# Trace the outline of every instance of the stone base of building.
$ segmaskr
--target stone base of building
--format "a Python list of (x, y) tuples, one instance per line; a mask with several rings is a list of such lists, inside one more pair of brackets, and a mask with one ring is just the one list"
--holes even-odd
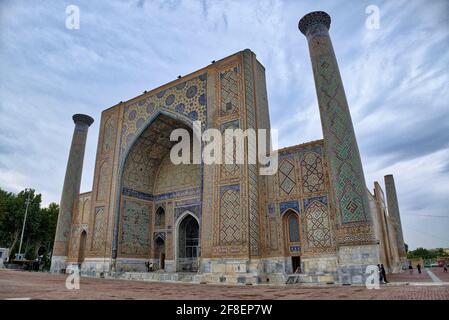
[(52, 256), (50, 271), (50, 272), (55, 273), (65, 273), (68, 263), (67, 264), (68, 257), (66, 256)]
[[(368, 266), (379, 264), (378, 245), (363, 245), (359, 246), (345, 246), (339, 248), (336, 255), (332, 255), (317, 257), (301, 257), (302, 273), (293, 273), (291, 257), (274, 257), (258, 259), (208, 258), (201, 258), (198, 263), (198, 272), (176, 272), (176, 260), (164, 260), (164, 270), (157, 270), (161, 261), (157, 259), (144, 259), (118, 258), (115, 262), (115, 270), (111, 270), (112, 258), (86, 258), (82, 265), (75, 264), (69, 265), (68, 268), (80, 268), (81, 275), (88, 276), (153, 281), (164, 281), (202, 283), (233, 284), (258, 285), (262, 284), (279, 285), (299, 283), (308, 284), (364, 284), (370, 274), (366, 272)], [(147, 272), (146, 262), (152, 262), (155, 271)]]
[(80, 273), (83, 275), (101, 277), (105, 277), (105, 276), (110, 274), (111, 260), (110, 256), (109, 258), (85, 258), (85, 259), (81, 265)]
[(364, 284), (370, 275), (367, 271), (369, 266), (377, 266), (379, 259), (378, 244), (372, 244), (370, 245), (346, 246), (340, 246), (338, 249), (338, 282), (342, 284)]

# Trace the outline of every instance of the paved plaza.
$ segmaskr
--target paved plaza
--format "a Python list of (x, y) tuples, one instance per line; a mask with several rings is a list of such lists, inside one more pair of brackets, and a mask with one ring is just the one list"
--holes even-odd
[(93, 278), (81, 277), (80, 290), (67, 290), (65, 286), (66, 275), (8, 270), (4, 269), (0, 270), (0, 299), (140, 299), (245, 299), (256, 300), (271, 299), (296, 299), (300, 300), (319, 299), (343, 300), (348, 299), (375, 299), (386, 300), (409, 299), (442, 300), (449, 300), (449, 276), (440, 268), (434, 268), (430, 271), (442, 282), (435, 282), (425, 270), (420, 276), (416, 271), (411, 276), (408, 272), (397, 275), (389, 275), (390, 284), (377, 290), (369, 290), (362, 286), (289, 286), (285, 287), (265, 286), (249, 286), (241, 285), (237, 286), (158, 282), (150, 282)]

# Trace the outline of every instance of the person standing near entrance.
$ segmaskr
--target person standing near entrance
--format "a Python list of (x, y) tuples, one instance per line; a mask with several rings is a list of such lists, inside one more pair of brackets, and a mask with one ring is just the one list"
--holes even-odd
[(389, 281), (387, 281), (386, 275), (386, 271), (383, 264), (380, 265), (381, 269), (381, 272), (383, 279), (385, 283), (389, 283)]
[(421, 274), (421, 265), (419, 264), (417, 264), (417, 269), (419, 274)]
[(382, 273), (381, 266), (379, 263), (377, 266), (378, 267), (379, 283), (382, 283), (383, 281), (383, 277)]

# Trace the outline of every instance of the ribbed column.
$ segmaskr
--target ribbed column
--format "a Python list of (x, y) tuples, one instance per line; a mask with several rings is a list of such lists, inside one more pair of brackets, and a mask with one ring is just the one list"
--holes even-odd
[(393, 175), (387, 175), (383, 178), (385, 179), (385, 183), (387, 202), (388, 213), (390, 217), (394, 220), (395, 224), (397, 245), (399, 258), (405, 258), (406, 254), (401, 221), (399, 208), (396, 190)]
[(88, 129), (94, 120), (90, 116), (81, 114), (76, 114), (72, 117), (75, 125), (73, 136), (68, 160), (61, 199), (57, 225), (53, 250), (51, 269), (52, 272), (58, 272), (63, 269), (65, 269), (67, 264), (68, 248), (70, 237), (70, 233), (73, 211), (79, 196), (84, 155)]
[(359, 151), (349, 109), (338, 66), (329, 33), (331, 18), (327, 13), (319, 11), (307, 14), (299, 22), (299, 29), (307, 37), (313, 70), (327, 158), (329, 166), (333, 201), (336, 207), (337, 221), (336, 239), (339, 244), (358, 244), (373, 243), (374, 237), (369, 208), (366, 185)]

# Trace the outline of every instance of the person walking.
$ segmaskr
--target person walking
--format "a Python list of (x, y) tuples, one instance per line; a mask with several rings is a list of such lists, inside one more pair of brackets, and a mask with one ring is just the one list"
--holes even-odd
[(410, 274), (413, 274), (413, 268), (411, 263), (410, 262), (409, 267)]
[(421, 274), (421, 265), (419, 264), (417, 264), (417, 269), (419, 274)]
[(382, 277), (384, 282), (387, 283), (389, 283), (389, 281), (387, 281), (386, 275), (386, 271), (383, 264), (380, 265)]
[(444, 272), (447, 273), (448, 271), (448, 265), (446, 262), (443, 267), (444, 268)]

